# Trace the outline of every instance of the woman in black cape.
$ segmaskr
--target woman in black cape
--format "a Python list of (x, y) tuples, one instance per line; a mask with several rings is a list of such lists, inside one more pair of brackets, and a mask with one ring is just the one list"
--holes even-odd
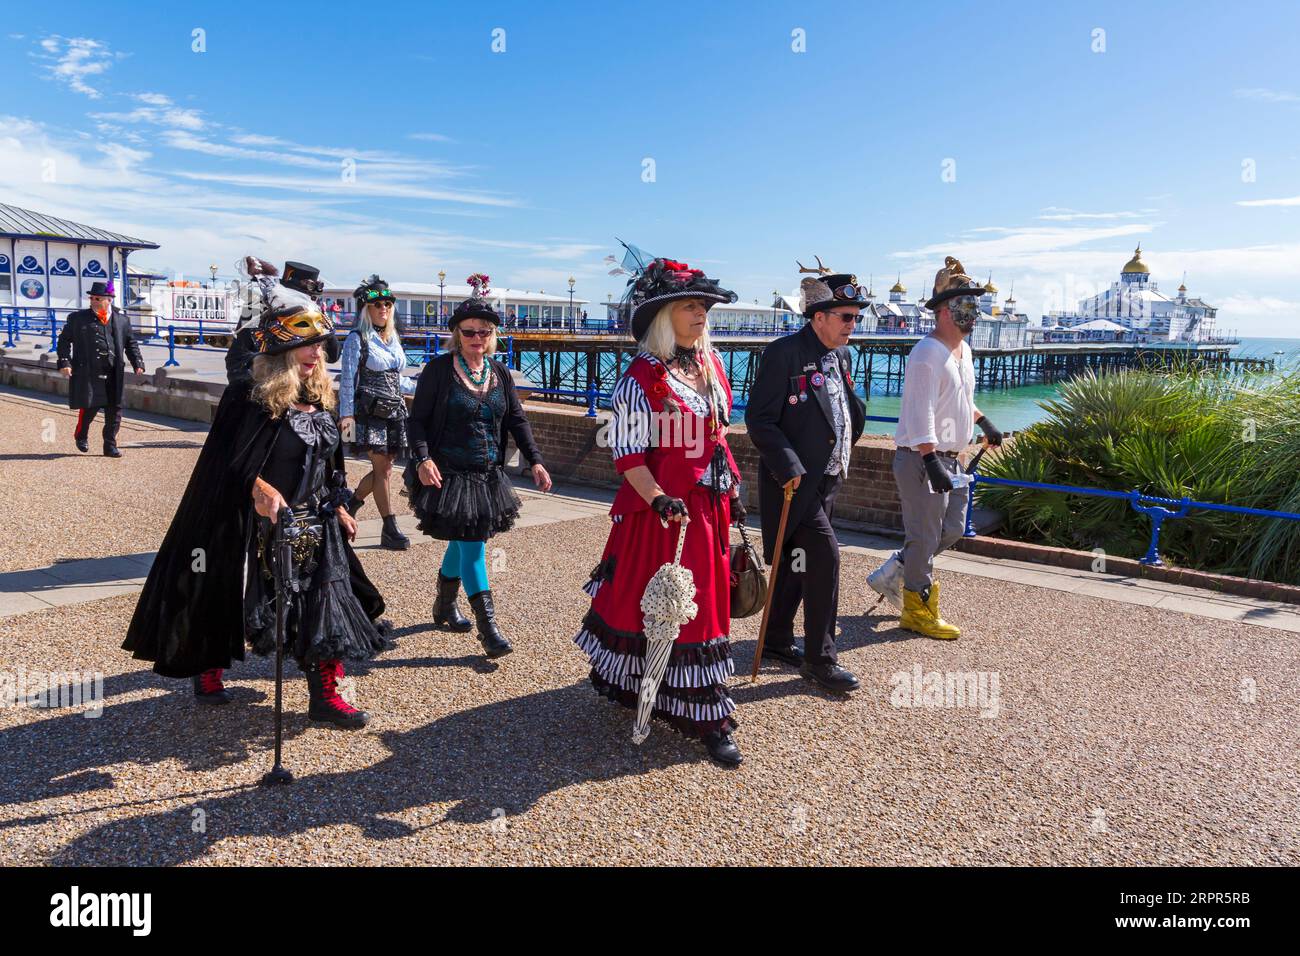
[(349, 500), (333, 390), (322, 356), (322, 344), (334, 328), (311, 300), (270, 280), (266, 285), (267, 306), (257, 333), (259, 352), (253, 378), (227, 387), (185, 492), (142, 590), (123, 647), (165, 677), (194, 677), (196, 694), (207, 703), (225, 703), (229, 698), (221, 682), (223, 670), (243, 658), (246, 640), (260, 655), (274, 652), (275, 592), (269, 570), (272, 525), (281, 507), (293, 508), (294, 529), (302, 535), (294, 564), (303, 589), (291, 598), (286, 649), (307, 675), (311, 699), (309, 718), (351, 728), (364, 726), (370, 716), (348, 705), (338, 693), (343, 658), (367, 660), (386, 645), (384, 633), (377, 624), (384, 602), (365, 574), (349, 544), (357, 526), (342, 504)]

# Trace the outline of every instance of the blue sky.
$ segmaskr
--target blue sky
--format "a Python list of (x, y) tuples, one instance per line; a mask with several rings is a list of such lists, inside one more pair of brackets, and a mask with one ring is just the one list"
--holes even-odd
[[(7, 13), (0, 41), (0, 200), (160, 241), (139, 263), (206, 277), (211, 261), (227, 274), (242, 253), (317, 263), (331, 280), (350, 283), (376, 270), (392, 281), (432, 281), (441, 267), (455, 282), (480, 269), (502, 285), (559, 292), (573, 274), (581, 296), (599, 302), (623, 286), (601, 263), (618, 235), (654, 252), (702, 265), (747, 300), (796, 287), (795, 258), (874, 277), (878, 294), (900, 273), (911, 294), (928, 284), (947, 253), (1015, 297), (1033, 317), (1110, 283), (1139, 241), (1161, 289), (1172, 294), (1186, 270), (1189, 290), (1221, 308), (1219, 326), (1251, 334), (1295, 335), (1300, 312), (1300, 72), (1292, 46), (1300, 24), (1295, 3), (708, 3), (673, 5), (605, 3), (265, 4), (254, 21), (238, 4), (26, 4)], [(206, 51), (194, 52), (194, 30), (202, 30)]]

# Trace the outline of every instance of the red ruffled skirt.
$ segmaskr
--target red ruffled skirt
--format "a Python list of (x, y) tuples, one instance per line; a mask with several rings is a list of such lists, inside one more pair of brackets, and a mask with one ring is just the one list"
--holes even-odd
[[(691, 738), (735, 728), (734, 703), (728, 692), (727, 680), (734, 672), (729, 642), (730, 602), (729, 540), (730, 504), (726, 495), (716, 499), (708, 488), (696, 485), (685, 499), (689, 517), (681, 562), (692, 574), (696, 590), (697, 616), (681, 628), (654, 706), (654, 715)], [(590, 658), (592, 686), (601, 694), (632, 709), (636, 706), (647, 646), (640, 603), (647, 584), (661, 566), (674, 560), (678, 531), (676, 522), (664, 529), (657, 514), (647, 509), (623, 516), (613, 525), (601, 559), (583, 590), (594, 600), (574, 641)]]

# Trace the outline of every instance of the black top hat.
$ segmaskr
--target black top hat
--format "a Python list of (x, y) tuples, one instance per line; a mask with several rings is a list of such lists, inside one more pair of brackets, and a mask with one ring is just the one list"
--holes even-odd
[(92, 285), (88, 293), (89, 296), (102, 296), (113, 297), (115, 294), (115, 287), (111, 280), (107, 281), (95, 281)]
[(804, 317), (810, 320), (817, 311), (824, 311), (843, 306), (865, 307), (868, 303), (865, 298), (865, 291), (859, 283), (855, 274), (818, 273), (815, 277), (811, 276), (805, 277), (800, 283), (800, 294)]
[(500, 326), (500, 318), (498, 314), (491, 306), (488, 300), (480, 297), (472, 297), (457, 304), (448, 322), (449, 329), (453, 329), (463, 320), (469, 318), (476, 318), (491, 322), (496, 326)]
[(960, 261), (950, 256), (945, 258), (945, 265), (937, 272), (932, 296), (925, 304), (926, 309), (932, 311), (945, 301), (959, 296), (970, 295), (978, 297), (983, 295), (985, 291), (982, 285), (966, 273)]
[(670, 259), (656, 258), (630, 281), (624, 299), (624, 309), (631, 308), (631, 328), (634, 338), (640, 340), (646, 335), (655, 317), (664, 304), (677, 299), (701, 299), (709, 307), (718, 302), (734, 302), (738, 299), (735, 292), (721, 288), (717, 281), (707, 277), (702, 270), (690, 268), (687, 264)]
[(286, 261), (281, 276), (281, 284), (304, 293), (314, 298), (319, 296), (324, 291), (324, 284), (319, 278), (320, 270), (315, 267), (296, 261)]
[(353, 294), (357, 305), (357, 312), (361, 313), (366, 305), (379, 301), (395, 301), (395, 297), (389, 288), (388, 283), (380, 278), (377, 274), (372, 274), (355, 289)]

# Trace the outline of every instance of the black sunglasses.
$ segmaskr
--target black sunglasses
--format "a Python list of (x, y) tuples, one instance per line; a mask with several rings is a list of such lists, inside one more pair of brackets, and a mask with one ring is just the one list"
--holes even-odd
[(485, 330), (479, 329), (463, 329), (459, 330), (462, 337), (475, 338), (485, 338), (492, 334), (493, 330), (489, 329)]

